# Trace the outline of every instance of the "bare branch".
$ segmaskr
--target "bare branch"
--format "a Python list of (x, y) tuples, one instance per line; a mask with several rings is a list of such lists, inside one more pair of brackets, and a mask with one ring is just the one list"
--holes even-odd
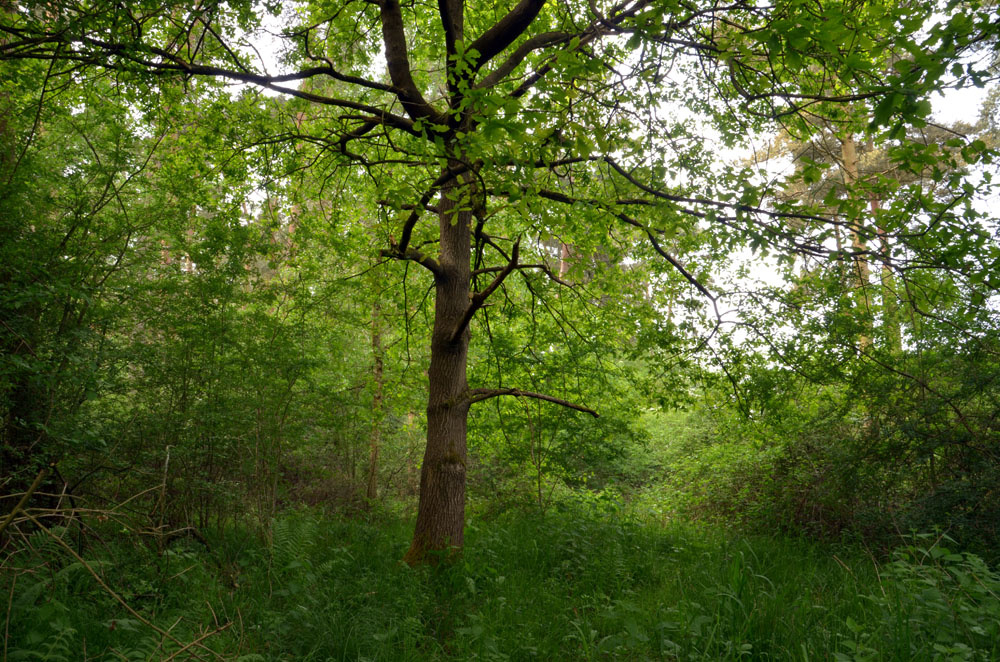
[[(175, 637), (168, 631), (164, 630), (145, 618), (130, 605), (104, 581), (102, 577), (68, 544), (51, 530), (40, 522), (31, 514), (25, 511), (26, 517), (68, 553), (94, 578), (104, 591), (118, 602), (136, 619), (165, 638), (170, 640), (185, 650), (191, 647)], [(193, 643), (216, 657), (221, 658), (219, 654), (203, 645), (200, 638)], [(189, 654), (200, 660), (205, 659), (190, 651)]]
[[(712, 302), (713, 306), (717, 305), (716, 297), (681, 264), (679, 260), (663, 249), (651, 230), (645, 229), (647, 235), (656, 251), (665, 259), (691, 284), (701, 293)], [(716, 315), (719, 318), (719, 311), (716, 306)]]
[(49, 472), (50, 467), (43, 467), (38, 474), (31, 485), (8, 515), (0, 526), (0, 537), (13, 520), (19, 511), (23, 509)]
[(408, 56), (408, 49), (399, 0), (380, 0), (383, 41), (385, 45), (387, 66), (397, 96), (409, 116), (415, 120), (422, 119), (438, 124), (447, 124), (447, 118), (431, 106), (423, 97), (413, 79)]
[(830, 223), (831, 219), (821, 216), (769, 210), (749, 205), (725, 202), (699, 197), (690, 197), (671, 194), (638, 181), (632, 174), (627, 171), (611, 157), (605, 156), (603, 160), (628, 182), (645, 192), (657, 198), (676, 203), (699, 204), (722, 209), (732, 209), (736, 211), (749, 212), (776, 218), (803, 220), (810, 220), (825, 223)]
[(391, 248), (379, 252), (382, 257), (415, 262), (426, 268), (436, 276), (441, 275), (441, 268), (437, 261), (414, 248), (406, 248), (404, 251), (397, 248)]
[(528, 397), (554, 403), (562, 406), (571, 409), (592, 415), (593, 417), (598, 418), (599, 414), (595, 411), (587, 407), (570, 402), (566, 400), (539, 393), (510, 388), (506, 389), (499, 389), (477, 388), (470, 391), (470, 404), (472, 404), (496, 397), (503, 396)]
[(451, 335), (451, 342), (455, 343), (465, 330), (475, 314), (492, 294), (513, 271), (517, 266), (519, 251), (520, 237), (513, 244), (510, 260), (485, 289), (474, 294), (471, 301), (462, 318)]

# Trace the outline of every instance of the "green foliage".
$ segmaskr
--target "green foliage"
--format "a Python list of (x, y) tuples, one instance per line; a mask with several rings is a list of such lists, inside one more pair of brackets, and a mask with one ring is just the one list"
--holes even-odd
[[(579, 506), (545, 514), (473, 521), (462, 561), (449, 567), (413, 569), (399, 563), (404, 520), (334, 521), (307, 510), (287, 514), (272, 522), (270, 545), (236, 527), (202, 545), (185, 539), (173, 543), (163, 555), (120, 536), (84, 556), (137, 611), (185, 642), (227, 623), (233, 624), (204, 641), (225, 660), (430, 659), (692, 659), (988, 660), (994, 657), (1000, 618), (1000, 576), (976, 556), (949, 552), (940, 537), (918, 537), (880, 566), (859, 549), (770, 537), (737, 538), (675, 522), (667, 525), (642, 523), (617, 512), (601, 515)], [(87, 659), (161, 659), (179, 648), (122, 611), (79, 564), (70, 563), (56, 548), (43, 553), (40, 543), (36, 551), (23, 550), (8, 559), (0, 588), (15, 595), (8, 640), (8, 659), (80, 659), (86, 645)], [(32, 545), (48, 536), (36, 533)]]
[[(997, 538), (996, 458), (997, 364), (988, 341), (971, 343), (964, 349), (914, 351), (883, 358), (882, 366), (855, 366), (850, 373), (824, 386), (781, 368), (743, 366), (736, 388), (726, 381), (705, 392), (698, 405), (685, 414), (647, 415), (664, 483), (651, 480), (639, 499), (639, 506), (666, 517), (680, 515), (758, 530), (762, 527), (827, 538), (856, 534), (875, 545), (889, 545), (899, 531), (944, 529), (967, 549), (994, 560)], [(884, 365), (891, 365), (895, 373), (885, 373)]]
[[(81, 410), (112, 378), (109, 367), (119, 302), (106, 295), (122, 285), (122, 275), (135, 269), (143, 258), (129, 254), (128, 245), (149, 220), (152, 204), (138, 198), (149, 191), (144, 171), (149, 154), (148, 144), (126, 128), (129, 109), (121, 95), (107, 83), (83, 89), (59, 87), (39, 65), (3, 62), (4, 92), (2, 99), (3, 152), (0, 156), (0, 281), (0, 413), (3, 423), (0, 445), (0, 469), (12, 488), (27, 485), (40, 466), (68, 454), (82, 454), (103, 448), (99, 433)], [(122, 201), (126, 198), (135, 201), (127, 209)]]
[[(185, 642), (196, 639), (213, 620), (213, 602), (218, 608), (220, 595), (226, 590), (212, 570), (211, 560), (198, 545), (182, 539), (159, 555), (133, 535), (123, 535), (121, 527), (96, 523), (97, 529), (112, 541), (84, 553), (84, 561), (73, 560), (51, 537), (58, 536), (74, 545), (87, 538), (75, 528), (53, 527), (48, 532), (36, 531), (4, 558), (2, 585), (12, 600), (7, 622), (7, 652), (11, 660), (109, 660), (113, 659), (158, 660), (178, 652), (181, 646), (148, 627), (122, 608), (119, 602), (95, 581), (90, 572), (96, 572), (118, 595), (146, 617)], [(205, 641), (210, 648), (217, 642)], [(177, 659), (190, 659), (182, 653)]]
[[(69, 491), (102, 503), (141, 494), (133, 502), (152, 527), (223, 526), (234, 516), (267, 525), (279, 503), (328, 500), (332, 507), (358, 503), (360, 455), (371, 429), (368, 330), (374, 291), (346, 278), (354, 273), (346, 264), (331, 268), (330, 248), (340, 235), (324, 233), (324, 218), (303, 213), (294, 225), (285, 213), (306, 186), (284, 198), (278, 169), (287, 154), (278, 146), (236, 144), (235, 126), (261, 131), (276, 111), (274, 104), (251, 95), (230, 96), (217, 85), (143, 84), (135, 89), (98, 79), (79, 86), (56, 86), (40, 65), (4, 61), (0, 225), (5, 239), (0, 246), (0, 469), (0, 490), (11, 494), (27, 486), (41, 465), (55, 460), (58, 471), (41, 492)], [(414, 464), (412, 441), (399, 422), (414, 408), (408, 389), (390, 387), (390, 426), (383, 458), (393, 471), (402, 460)], [(301, 463), (318, 469), (314, 483), (342, 481), (344, 496), (302, 485), (294, 476)], [(385, 317), (395, 320), (414, 313), (401, 313), (386, 296)], [(406, 366), (386, 376), (398, 387)], [(250, 198), (250, 190), (266, 191), (266, 203)], [(385, 340), (390, 348), (398, 347), (399, 334)]]
[[(263, 25), (250, 4), (108, 6), (25, 2), (0, 9), (0, 419), (0, 482), (6, 510), (40, 466), (54, 461), (59, 471), (28, 506), (61, 522), (50, 531), (82, 550), (84, 564), (21, 518), (4, 544), (11, 659), (160, 659), (209, 632), (206, 646), (234, 659), (810, 659), (985, 659), (996, 656), (997, 577), (978, 556), (909, 548), (879, 573), (849, 547), (845, 562), (806, 542), (725, 539), (671, 521), (684, 516), (751, 529), (891, 546), (894, 530), (946, 528), (960, 546), (993, 560), (1000, 540), (996, 227), (980, 204), (992, 194), (993, 123), (967, 140), (928, 125), (931, 94), (949, 85), (982, 85), (991, 75), (971, 54), (998, 36), (993, 3), (877, 2), (856, 6), (783, 0), (766, 6), (655, 3), (603, 16), (598, 3), (518, 3), (526, 28), (513, 41), (444, 39), (432, 4), (308, 3), (284, 18), (282, 64), (300, 72), (269, 79), (246, 54)], [(523, 397), (495, 399), (472, 409), (469, 470), (474, 520), (465, 557), (448, 568), (414, 570), (398, 564), (402, 523), (378, 518), (411, 509), (418, 482), (425, 367), (438, 309), (484, 303), (470, 308), (472, 388), (517, 386)], [(802, 163), (776, 199), (770, 173), (721, 161), (718, 147), (781, 130)], [(779, 286), (730, 287), (728, 271), (741, 251), (783, 270)], [(491, 33), (504, 8), (476, 6), (464, 12), (469, 35)], [(448, 254), (451, 203), (469, 216), (470, 243)], [(90, 569), (177, 640), (149, 629), (95, 583)], [(857, 173), (821, 157), (856, 142), (868, 164)], [(221, 79), (285, 88), (288, 99), (225, 89)], [(301, 503), (367, 516), (368, 521), (329, 522)], [(445, 284), (469, 267), (471, 288), (446, 302)], [(84, 523), (78, 502), (110, 514), (116, 525)], [(627, 518), (633, 510), (671, 522), (664, 532)], [(468, 389), (445, 405), (469, 405)]]
[(849, 653), (838, 654), (837, 660), (869, 660), (886, 659), (887, 652), (895, 659), (964, 661), (997, 659), (1000, 649), (1000, 575), (975, 555), (952, 553), (943, 543), (955, 542), (946, 536), (925, 534), (913, 537), (911, 544), (897, 550), (892, 561), (880, 569), (880, 590), (864, 597), (872, 602), (872, 619), (864, 626), (851, 620), (847, 622), (853, 634), (845, 643)]

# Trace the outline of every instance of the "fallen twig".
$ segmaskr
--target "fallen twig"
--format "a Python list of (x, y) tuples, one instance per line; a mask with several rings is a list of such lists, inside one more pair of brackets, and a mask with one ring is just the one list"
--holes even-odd
[[(145, 625), (176, 644), (182, 647), (181, 650), (186, 650), (193, 645), (199, 645), (205, 650), (218, 658), (222, 658), (219, 654), (203, 646), (199, 643), (204, 637), (186, 645), (168, 632), (154, 624), (140, 614), (112, 589), (107, 584), (100, 576), (72, 547), (42, 524), (30, 514), (25, 512), (27, 517), (54, 540), (85, 568), (104, 590), (120, 604), (134, 617)], [(203, 660), (205, 659), (191, 652), (196, 659)]]

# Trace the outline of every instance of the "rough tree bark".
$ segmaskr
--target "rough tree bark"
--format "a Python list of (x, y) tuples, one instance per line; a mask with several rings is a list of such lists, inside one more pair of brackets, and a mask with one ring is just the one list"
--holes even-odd
[(467, 198), (469, 187), (453, 179), (442, 187), (439, 203), (440, 252), (435, 277), (435, 314), (432, 334), (427, 413), (427, 439), (421, 472), (419, 507), (413, 540), (404, 560), (411, 564), (436, 560), (435, 555), (460, 549), (463, 543), (464, 526), (467, 444), (467, 419), (470, 405), (467, 366), (470, 335), (467, 323), (462, 324), (470, 304), (471, 210), (467, 202), (458, 206), (459, 198)]

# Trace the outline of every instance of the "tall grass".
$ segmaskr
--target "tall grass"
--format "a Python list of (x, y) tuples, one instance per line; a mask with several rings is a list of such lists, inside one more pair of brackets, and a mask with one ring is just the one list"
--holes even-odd
[[(579, 510), (470, 522), (465, 555), (452, 567), (412, 569), (400, 563), (409, 531), (406, 522), (331, 521), (311, 512), (288, 514), (273, 523), (270, 545), (235, 530), (212, 542), (210, 550), (192, 541), (176, 543), (163, 555), (123, 540), (92, 551), (87, 560), (146, 617), (184, 643), (197, 639), (228, 661), (401, 660), (987, 660), (1000, 658), (1000, 578), (976, 557), (950, 553), (937, 538), (917, 539), (890, 561), (878, 565), (861, 550), (772, 537), (736, 538), (683, 524), (661, 526)], [(6, 560), (2, 589), (11, 597), (7, 660), (154, 660), (212, 658), (197, 646), (178, 654), (181, 647), (132, 619), (83, 570), (40, 541)]]

